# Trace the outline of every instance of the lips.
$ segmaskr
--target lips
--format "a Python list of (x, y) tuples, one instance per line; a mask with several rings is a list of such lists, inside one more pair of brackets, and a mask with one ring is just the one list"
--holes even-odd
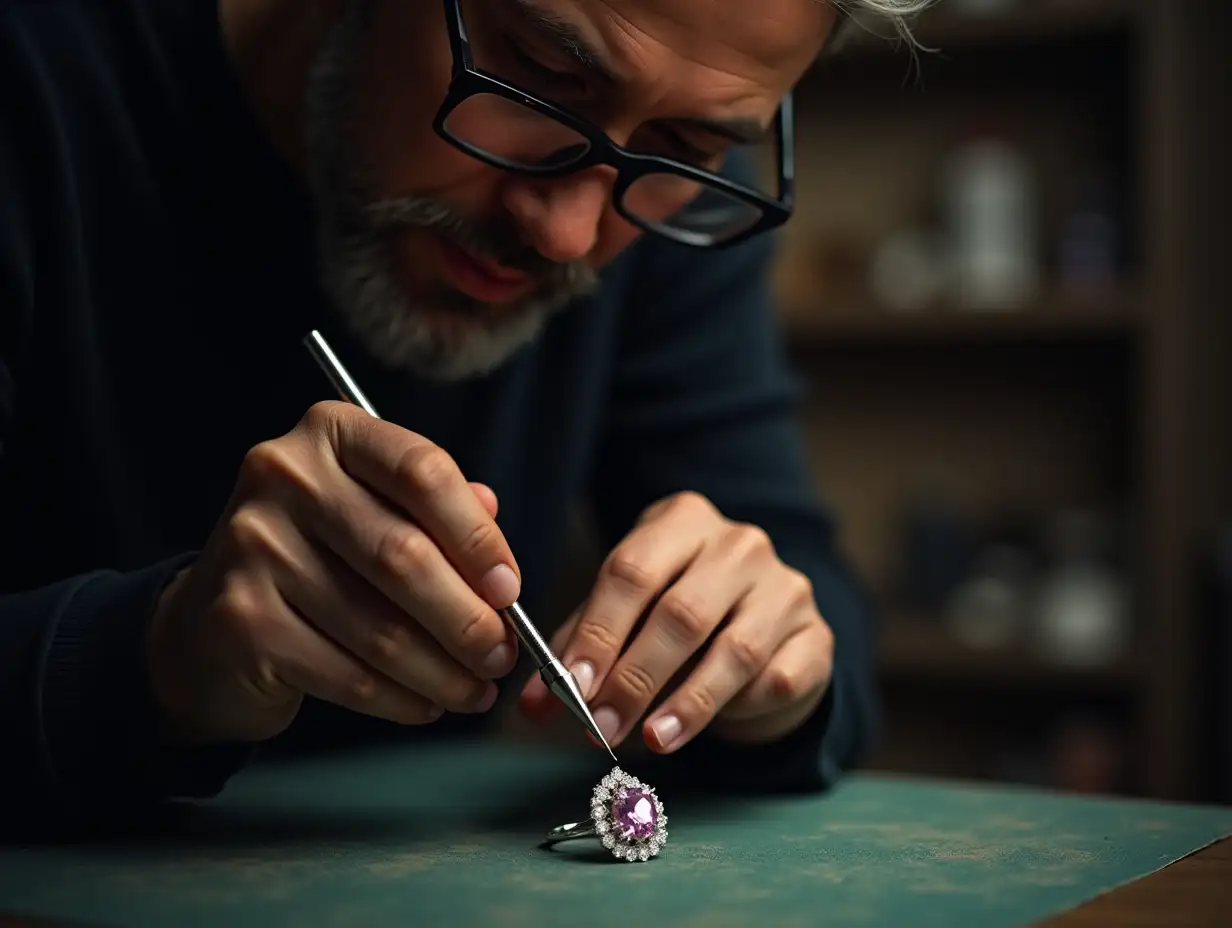
[(475, 299), (490, 303), (508, 303), (523, 297), (533, 285), (533, 278), (525, 272), (505, 267), (493, 261), (476, 255), (444, 239), (438, 239), (444, 270), (451, 282), (458, 290)]

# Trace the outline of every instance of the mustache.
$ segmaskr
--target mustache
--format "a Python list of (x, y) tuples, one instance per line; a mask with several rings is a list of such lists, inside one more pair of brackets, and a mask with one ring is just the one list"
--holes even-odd
[(455, 209), (438, 201), (421, 198), (394, 198), (371, 203), (364, 208), (364, 215), (375, 233), (386, 234), (412, 228), (433, 230), (470, 252), (511, 269), (518, 270), (546, 283), (575, 286), (593, 281), (594, 271), (589, 265), (581, 261), (562, 263), (547, 259), (534, 248), (522, 242), (520, 234), (510, 219), (491, 219), (478, 223), (463, 216)]

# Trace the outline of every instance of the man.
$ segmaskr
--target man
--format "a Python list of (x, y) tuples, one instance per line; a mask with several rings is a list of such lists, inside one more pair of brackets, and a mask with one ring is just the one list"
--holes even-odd
[[(835, 6), (813, 0), (726, 4), (680, 0), (4, 0), (0, 6), (0, 722), (8, 803), (59, 811), (215, 795), (263, 743), (455, 725), (486, 716), (517, 660), (517, 643), (496, 612), (519, 598), (533, 617), (545, 604), (573, 502), (588, 500), (611, 550), (591, 594), (553, 639), (614, 747), (632, 738), (760, 787), (827, 784), (858, 757), (871, 729), (868, 616), (811, 490), (767, 293), (768, 233), (790, 213), (790, 91), (838, 25)], [(328, 336), (383, 418), (332, 400), (300, 341), (314, 327)], [(519, 692), (523, 711), (540, 718), (560, 708), (534, 677)], [(892, 16), (922, 5), (918, 0), (854, 0), (846, 5)], [(769, 144), (768, 184), (740, 152)]]

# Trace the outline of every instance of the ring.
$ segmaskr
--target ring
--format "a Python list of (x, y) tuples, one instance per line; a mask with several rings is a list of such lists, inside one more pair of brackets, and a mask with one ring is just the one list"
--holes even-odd
[(543, 843), (548, 846), (575, 838), (599, 837), (604, 846), (619, 860), (643, 862), (655, 857), (667, 841), (667, 817), (654, 789), (616, 767), (593, 789), (590, 821), (565, 824), (550, 830)]

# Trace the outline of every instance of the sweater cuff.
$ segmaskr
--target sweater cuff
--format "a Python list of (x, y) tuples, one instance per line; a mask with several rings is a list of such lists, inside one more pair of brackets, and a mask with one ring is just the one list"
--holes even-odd
[(242, 744), (186, 748), (169, 743), (162, 734), (161, 718), (149, 686), (146, 658), (147, 630), (161, 592), (178, 571), (192, 563), (195, 555), (186, 554), (131, 573), (103, 571), (88, 575), (64, 597), (57, 621), (50, 627), (35, 685), (44, 758), (66, 804), (98, 806), (97, 799), (114, 808), (175, 798), (206, 798), (216, 795), (253, 754), (254, 745)]

